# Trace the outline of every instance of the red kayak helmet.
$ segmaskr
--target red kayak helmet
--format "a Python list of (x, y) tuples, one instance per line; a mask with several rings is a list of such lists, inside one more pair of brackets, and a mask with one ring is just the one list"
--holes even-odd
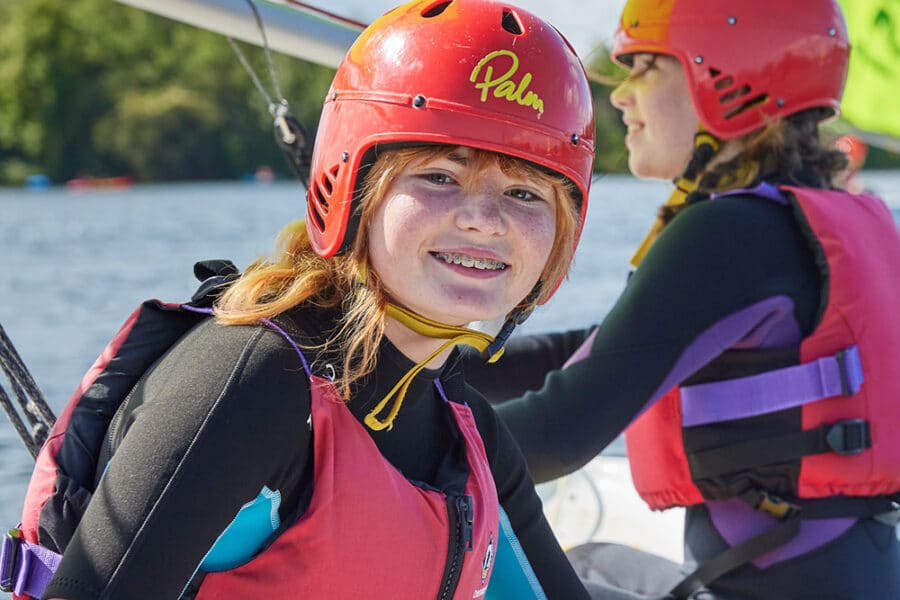
[(827, 109), (825, 116), (837, 115), (847, 71), (850, 45), (843, 16), (835, 0), (628, 0), (615, 36), (612, 55), (618, 62), (628, 65), (630, 55), (643, 52), (671, 55), (679, 60), (685, 69), (698, 117), (708, 130), (720, 139), (733, 139), (763, 127), (769, 120), (816, 107)]
[(306, 224), (313, 249), (325, 258), (347, 250), (355, 239), (358, 187), (375, 148), (432, 143), (469, 146), (517, 157), (548, 171), (565, 176), (577, 189), (581, 208), (575, 243), (584, 221), (593, 166), (594, 136), (593, 106), (587, 77), (575, 51), (555, 28), (525, 10), (490, 0), (417, 0), (391, 10), (366, 28), (348, 51), (335, 76), (323, 108), (312, 157)]

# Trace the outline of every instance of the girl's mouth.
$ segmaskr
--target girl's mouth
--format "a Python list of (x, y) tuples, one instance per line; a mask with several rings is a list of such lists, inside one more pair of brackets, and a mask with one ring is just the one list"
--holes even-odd
[(474, 257), (464, 254), (455, 253), (433, 252), (432, 255), (441, 260), (449, 264), (453, 264), (481, 270), (494, 271), (502, 270), (506, 269), (508, 265), (502, 262), (496, 260), (485, 258)]

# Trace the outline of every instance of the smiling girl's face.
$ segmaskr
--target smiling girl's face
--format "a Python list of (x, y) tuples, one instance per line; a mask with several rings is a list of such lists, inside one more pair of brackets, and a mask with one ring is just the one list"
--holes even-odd
[(626, 145), (629, 151), (629, 168), (634, 175), (642, 178), (675, 179), (684, 172), (692, 154), (694, 136), (699, 129), (699, 119), (694, 108), (685, 72), (680, 62), (671, 56), (646, 53), (634, 54), (631, 72), (628, 78), (613, 90), (610, 97), (612, 104), (622, 112), (622, 118), (627, 128)]
[(368, 236), (370, 266), (378, 275), (391, 301), (426, 317), (449, 325), (460, 325), (504, 316), (529, 295), (543, 272), (555, 240), (557, 192), (546, 179), (518, 173), (505, 173), (499, 163), (472, 165), (473, 150), (460, 146), (451, 152), (411, 163), (398, 172), (373, 215)]

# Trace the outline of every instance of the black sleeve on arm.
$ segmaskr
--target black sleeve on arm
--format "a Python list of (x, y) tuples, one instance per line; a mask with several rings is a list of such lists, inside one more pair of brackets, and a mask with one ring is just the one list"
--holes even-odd
[(472, 390), (468, 401), (480, 431), (496, 485), (500, 502), (509, 519), (513, 529), (545, 593), (550, 600), (576, 600), (589, 598), (586, 591), (565, 555), (544, 515), (541, 501), (537, 494), (521, 453), (508, 430), (493, 412), (484, 399)]
[(142, 391), (145, 397), (109, 466), (44, 596), (81, 600), (104, 598), (154, 599), (178, 598), (212, 544), (245, 503), (254, 500), (264, 485), (283, 494), (283, 510), (297, 498), (296, 483), (306, 464), (310, 437), (307, 422), (309, 415), (308, 382), (297, 354), (280, 335), (260, 327), (223, 327), (207, 320), (178, 343), (148, 375)]
[(488, 363), (480, 353), (468, 347), (462, 352), (467, 381), (491, 402), (495, 404), (521, 395), (528, 391), (539, 389), (543, 384), (545, 376), (549, 371), (561, 368), (566, 361), (586, 339), (593, 329), (583, 329), (564, 332), (517, 336), (512, 337), (506, 344), (503, 356), (496, 363)]
[[(789, 208), (766, 200), (744, 197), (728, 197), (699, 203), (677, 216), (666, 228), (598, 330), (588, 357), (562, 370), (551, 372), (540, 390), (495, 407), (522, 448), (534, 479), (540, 483), (567, 474), (584, 465), (617, 437), (641, 410), (667, 390), (661, 388), (678, 361), (685, 378), (704, 365), (682, 356), (692, 342), (723, 319), (768, 298), (784, 297), (794, 304), (795, 317), (804, 331), (809, 331), (819, 296), (819, 275), (807, 243), (797, 227)], [(748, 331), (729, 331), (739, 339)]]

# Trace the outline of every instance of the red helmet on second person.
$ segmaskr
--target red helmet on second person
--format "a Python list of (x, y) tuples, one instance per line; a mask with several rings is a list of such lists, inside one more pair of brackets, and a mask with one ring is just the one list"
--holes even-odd
[(313, 248), (320, 256), (331, 256), (349, 248), (355, 236), (356, 193), (365, 166), (372, 163), (372, 151), (379, 145), (449, 144), (469, 146), (514, 156), (572, 180), (581, 198), (579, 231), (584, 220), (592, 171), (594, 126), (591, 96), (585, 72), (574, 50), (555, 28), (528, 12), (493, 0), (418, 0), (391, 10), (363, 31), (339, 67), (323, 107), (312, 158), (306, 225)]
[(629, 55), (642, 52), (666, 54), (677, 58), (684, 66), (698, 116), (706, 128), (718, 138), (731, 139), (763, 127), (768, 120), (816, 107), (827, 109), (823, 116), (837, 115), (847, 71), (849, 52), (848, 35), (842, 14), (835, 0), (629, 0), (625, 6), (615, 38), (612, 57), (627, 65)]

